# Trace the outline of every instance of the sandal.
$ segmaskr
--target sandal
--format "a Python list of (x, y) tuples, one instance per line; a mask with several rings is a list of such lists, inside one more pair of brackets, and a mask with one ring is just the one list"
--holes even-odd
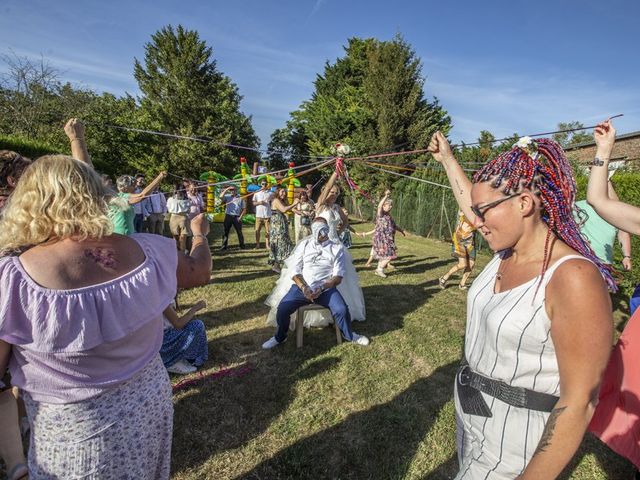
[(377, 268), (374, 273), (378, 276), (383, 278), (387, 278), (387, 276), (382, 269)]
[(442, 277), (441, 276), (438, 280), (439, 286), (441, 289), (445, 289), (446, 288), (446, 284), (447, 280)]
[(23, 463), (17, 463), (7, 474), (7, 478), (10, 480), (19, 480), (27, 477), (29, 473), (27, 466)]
[(458, 288), (461, 290), (466, 290), (468, 289), (468, 285), (465, 285), (459, 284)]

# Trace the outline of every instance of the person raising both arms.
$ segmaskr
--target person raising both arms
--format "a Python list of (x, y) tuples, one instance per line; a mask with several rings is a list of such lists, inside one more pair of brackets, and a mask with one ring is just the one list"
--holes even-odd
[(470, 182), (456, 160), (444, 135), (438, 131), (431, 139), (429, 151), (444, 167), (459, 207), (496, 253), (468, 290), (467, 317), (463, 364), (456, 375), (455, 400), (459, 470), (456, 480), (495, 479), (552, 479), (559, 475), (578, 449), (595, 408), (598, 389), (610, 354), (612, 338), (612, 315), (607, 286), (616, 289), (610, 269), (600, 261), (582, 237), (572, 215), (576, 188), (570, 164), (560, 146), (552, 140), (523, 138), (509, 150), (484, 165)]

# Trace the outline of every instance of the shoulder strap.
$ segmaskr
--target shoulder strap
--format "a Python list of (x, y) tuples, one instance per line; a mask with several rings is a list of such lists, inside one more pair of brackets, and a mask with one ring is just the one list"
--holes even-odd
[(564, 263), (569, 260), (576, 259), (580, 259), (589, 262), (593, 264), (591, 260), (581, 255), (575, 254), (571, 254), (560, 258), (548, 268), (544, 275), (544, 281), (545, 285), (550, 281), (555, 271)]

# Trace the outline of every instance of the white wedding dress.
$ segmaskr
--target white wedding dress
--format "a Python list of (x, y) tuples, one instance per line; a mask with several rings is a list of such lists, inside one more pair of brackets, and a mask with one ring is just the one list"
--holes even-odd
[[(345, 247), (345, 275), (337, 288), (343, 297), (349, 309), (352, 321), (365, 321), (365, 307), (363, 293), (359, 283), (359, 278), (355, 269), (351, 253)], [(276, 318), (277, 308), (280, 302), (294, 283), (290, 276), (289, 257), (285, 262), (279, 279), (269, 297), (265, 300), (265, 304), (271, 308), (267, 318), (267, 325), (277, 326)], [(316, 215), (326, 219), (329, 227), (329, 237), (331, 241), (339, 243), (338, 226), (341, 220), (338, 210), (339, 206), (335, 204), (331, 207), (325, 207)], [(323, 327), (333, 323), (333, 319), (328, 310), (313, 310), (305, 313), (304, 327)], [(295, 313), (291, 316), (290, 330), (295, 330)]]

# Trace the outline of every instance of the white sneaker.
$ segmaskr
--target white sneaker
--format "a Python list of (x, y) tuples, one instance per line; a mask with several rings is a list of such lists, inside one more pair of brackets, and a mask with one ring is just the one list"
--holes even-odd
[(375, 274), (383, 278), (387, 278), (387, 276), (382, 269), (378, 269), (378, 267), (375, 271)]
[(197, 371), (197, 368), (185, 360), (180, 360), (173, 365), (167, 368), (168, 373), (183, 374), (188, 374)]
[(358, 345), (365, 346), (369, 345), (370, 341), (369, 340), (366, 336), (357, 334), (358, 333), (353, 333), (353, 337), (352, 342)]
[(286, 337), (282, 342), (278, 342), (274, 336), (262, 344), (262, 348), (266, 350), (271, 349), (277, 346), (286, 341)]

